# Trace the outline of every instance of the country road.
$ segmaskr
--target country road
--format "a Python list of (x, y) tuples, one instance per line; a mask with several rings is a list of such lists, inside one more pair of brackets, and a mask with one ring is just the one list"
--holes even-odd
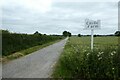
[(2, 65), (2, 77), (5, 78), (49, 78), (52, 73), (53, 67), (56, 61), (58, 60), (59, 56), (61, 53), (68, 38), (65, 39), (59, 42), (44, 48), (30, 54), (15, 60), (11, 61), (6, 64)]

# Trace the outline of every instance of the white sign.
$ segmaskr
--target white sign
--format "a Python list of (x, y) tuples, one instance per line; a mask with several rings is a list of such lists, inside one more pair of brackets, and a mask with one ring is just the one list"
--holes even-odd
[(85, 29), (100, 29), (100, 20), (95, 21), (93, 20), (86, 19), (85, 22)]
[(90, 29), (91, 31), (91, 50), (93, 50), (93, 46), (94, 38), (93, 40), (94, 34), (94, 29), (100, 29), (100, 23), (101, 25), (100, 20), (95, 21), (93, 20), (86, 19), (85, 22), (85, 29)]

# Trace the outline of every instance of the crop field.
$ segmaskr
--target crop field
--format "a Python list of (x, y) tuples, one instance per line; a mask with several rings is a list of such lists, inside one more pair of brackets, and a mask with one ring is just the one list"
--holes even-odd
[(60, 57), (55, 67), (55, 69), (52, 76), (55, 78), (79, 78), (87, 80), (94, 79), (98, 79), (105, 78), (109, 80), (110, 79), (118, 80), (116, 79), (120, 78), (120, 48), (118, 46), (119, 42), (118, 37), (111, 36), (107, 36), (105, 37), (94, 37), (94, 48), (92, 51), (90, 48), (90, 37), (70, 37), (65, 47), (63, 52)]

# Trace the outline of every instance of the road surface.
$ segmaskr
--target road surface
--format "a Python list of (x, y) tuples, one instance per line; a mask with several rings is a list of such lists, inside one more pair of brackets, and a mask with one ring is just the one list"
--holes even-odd
[(2, 70), (2, 77), (5, 78), (50, 78), (50, 76), (52, 73), (53, 67), (56, 61), (57, 61), (60, 54), (61, 53), (68, 38), (65, 39), (59, 42), (44, 48), (39, 50), (35, 52), (20, 58), (7, 63), (8, 64), (3, 64), (2, 67), (3, 65)]

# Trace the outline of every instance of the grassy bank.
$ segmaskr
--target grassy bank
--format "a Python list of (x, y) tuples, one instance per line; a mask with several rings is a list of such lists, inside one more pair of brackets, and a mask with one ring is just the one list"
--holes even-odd
[(55, 69), (52, 76), (55, 78), (79, 78), (87, 80), (93, 80), (105, 78), (109, 80), (110, 79), (118, 80), (116, 79), (120, 78), (120, 61), (119, 63), (120, 57), (120, 48), (118, 48), (118, 37), (95, 37), (94, 40), (94, 49), (92, 52), (90, 49), (90, 37), (70, 37), (65, 47), (63, 52), (60, 57), (60, 58), (55, 67)]
[(26, 55), (36, 51), (45, 47), (53, 44), (62, 40), (63, 39), (54, 41), (41, 45), (36, 46), (26, 49), (13, 53), (12, 54), (7, 56), (3, 56), (1, 60), (2, 60), (3, 63), (5, 63), (12, 60), (19, 58)]

